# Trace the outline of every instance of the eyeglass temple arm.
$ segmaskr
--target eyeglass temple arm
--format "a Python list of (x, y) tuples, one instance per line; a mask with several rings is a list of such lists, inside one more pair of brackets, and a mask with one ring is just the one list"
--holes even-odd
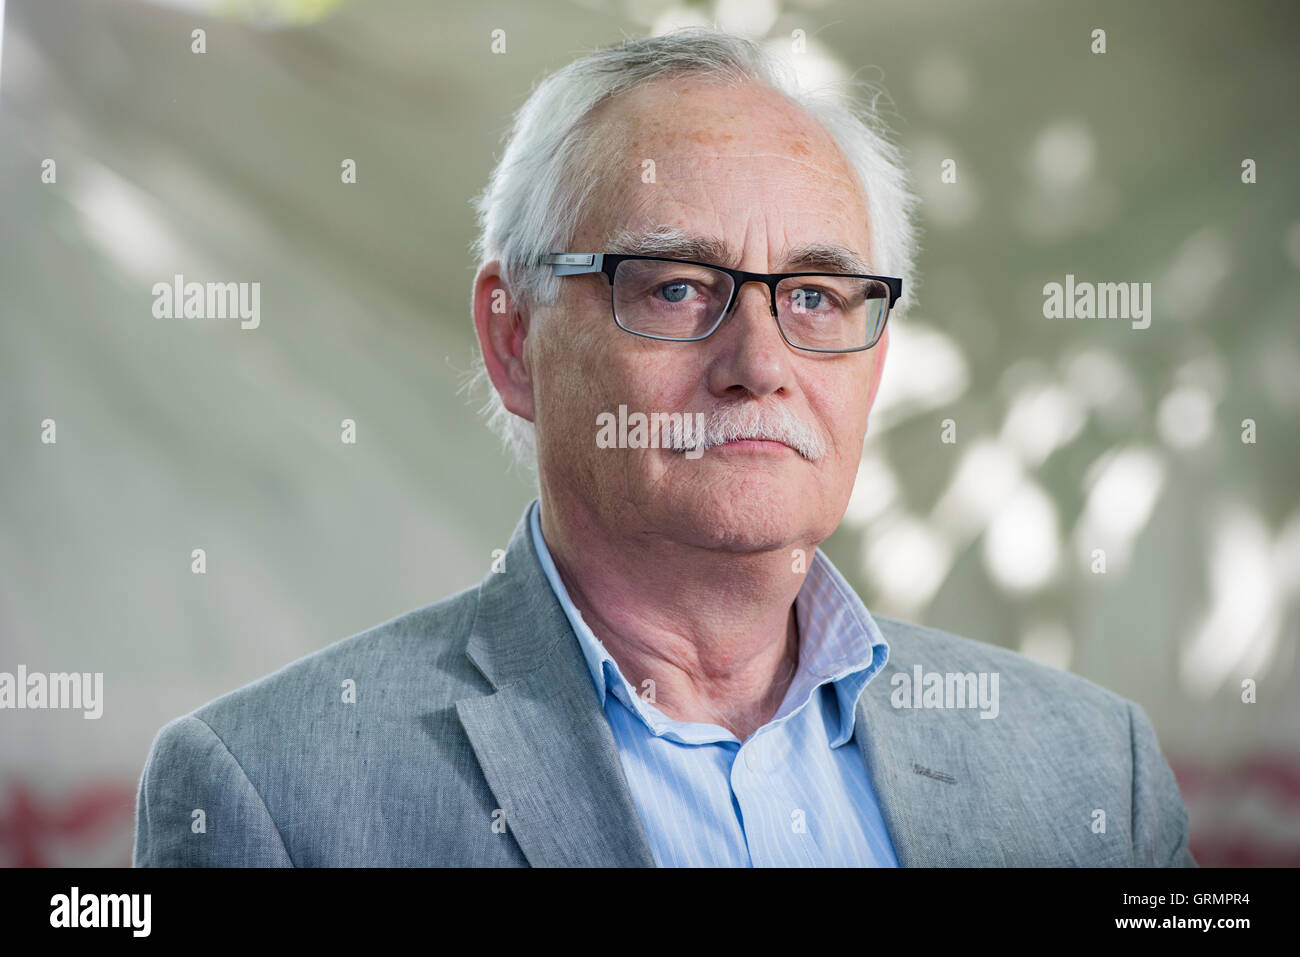
[(891, 279), (885, 284), (888, 286), (890, 294), (889, 304), (889, 308), (892, 309), (897, 301), (901, 298), (902, 292), (902, 278)]
[(555, 276), (577, 275), (582, 274), (595, 273), (603, 271), (603, 254), (552, 253), (542, 257), (542, 265), (551, 265)]

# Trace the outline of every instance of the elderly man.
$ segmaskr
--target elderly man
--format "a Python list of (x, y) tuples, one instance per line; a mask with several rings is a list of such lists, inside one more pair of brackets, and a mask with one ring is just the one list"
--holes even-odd
[(755, 44), (720, 33), (689, 31), (597, 51), (545, 80), (519, 113), (509, 145), (484, 194), (473, 315), (499, 427), (537, 474), (540, 496), (526, 510), (503, 556), (479, 585), (331, 646), (169, 724), (159, 734), (141, 780), (136, 863), (150, 865), (632, 865), (705, 866), (1191, 865), (1184, 805), (1143, 710), (1106, 690), (996, 647), (870, 613), (819, 548), (846, 513), (888, 347), (887, 319), (907, 293), (915, 247), (906, 174), (871, 118), (835, 98), (803, 96)]

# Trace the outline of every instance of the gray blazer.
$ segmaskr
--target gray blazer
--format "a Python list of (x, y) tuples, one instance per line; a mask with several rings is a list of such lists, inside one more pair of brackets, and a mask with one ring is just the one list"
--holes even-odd
[[(326, 647), (168, 723), (156, 736), (139, 784), (134, 859), (136, 866), (654, 866), (655, 862), (579, 644), (538, 563), (525, 513), (506, 549), (505, 568), (477, 585)], [(855, 737), (902, 866), (1193, 866), (1184, 803), (1142, 708), (1077, 676), (1039, 665), (1011, 651), (874, 614), (891, 650), (887, 665), (866, 687), (857, 707)], [(928, 672), (998, 672), (1001, 712), (991, 721), (975, 710), (895, 708), (890, 678), (919, 664)]]

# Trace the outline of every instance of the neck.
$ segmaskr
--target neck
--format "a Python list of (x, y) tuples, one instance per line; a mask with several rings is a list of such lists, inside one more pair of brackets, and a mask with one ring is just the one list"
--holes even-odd
[(635, 690), (673, 720), (721, 725), (743, 741), (776, 714), (798, 668), (799, 635), (794, 603), (807, 573), (792, 571), (791, 549), (802, 546), (811, 555), (815, 543), (744, 553), (686, 545), (643, 530), (619, 531), (598, 527), (589, 511), (556, 509), (543, 497), (540, 518), (542, 533), (568, 595)]

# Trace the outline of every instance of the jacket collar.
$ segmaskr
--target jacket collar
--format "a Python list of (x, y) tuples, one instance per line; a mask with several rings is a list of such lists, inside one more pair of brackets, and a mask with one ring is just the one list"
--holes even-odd
[[(656, 865), (595, 686), (573, 630), (541, 569), (525, 511), (506, 548), (504, 570), (488, 574), (481, 583), (467, 653), (494, 691), (458, 700), (456, 708), (487, 781), (521, 850), (533, 866), (652, 866)], [(957, 749), (930, 712), (891, 707), (891, 677), (901, 669), (897, 662), (917, 660), (922, 648), (892, 619), (874, 616), (884, 638), (896, 652), (857, 700), (854, 742), (862, 754), (898, 860), (902, 866), (948, 866), (975, 862), (994, 866), (1005, 859), (997, 836), (972, 827), (969, 803), (978, 790), (979, 763), (998, 756)]]

